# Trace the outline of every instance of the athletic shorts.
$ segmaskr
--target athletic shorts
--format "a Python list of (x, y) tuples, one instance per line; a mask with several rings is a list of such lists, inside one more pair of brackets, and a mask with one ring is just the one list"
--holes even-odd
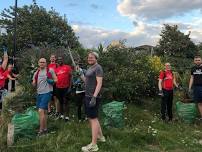
[(36, 103), (37, 108), (43, 109), (46, 110), (48, 109), (48, 104), (51, 99), (52, 94), (50, 92), (48, 93), (42, 94), (38, 94), (37, 97), (37, 105)]
[(202, 86), (195, 86), (194, 85), (193, 90), (194, 101), (198, 103), (202, 103)]
[(92, 97), (85, 96), (85, 111), (87, 118), (94, 119), (94, 118), (98, 118), (99, 104), (101, 99), (100, 98), (96, 98), (96, 105), (94, 107), (90, 107), (89, 105), (89, 101), (90, 102)]

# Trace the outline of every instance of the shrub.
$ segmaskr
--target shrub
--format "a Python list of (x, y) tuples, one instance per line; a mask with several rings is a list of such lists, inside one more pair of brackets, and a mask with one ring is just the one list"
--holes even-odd
[(152, 96), (156, 93), (158, 76), (159, 72), (162, 67), (162, 64), (160, 58), (155, 56), (154, 57), (148, 56), (141, 54), (136, 54), (129, 49), (125, 48), (120, 48), (112, 47), (103, 53), (100, 62), (103, 67), (104, 71), (104, 84), (105, 96), (112, 97), (115, 99), (131, 101), (139, 100), (141, 98), (147, 96)]

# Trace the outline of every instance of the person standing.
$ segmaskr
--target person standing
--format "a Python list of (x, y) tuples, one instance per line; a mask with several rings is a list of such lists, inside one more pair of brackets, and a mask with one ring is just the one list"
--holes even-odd
[(58, 101), (59, 99), (60, 107), (60, 118), (65, 120), (66, 122), (69, 121), (69, 98), (71, 87), (72, 74), (72, 70), (71, 66), (67, 65), (65, 65), (62, 57), (58, 57), (57, 61), (58, 65), (58, 67), (56, 69), (56, 73), (58, 80), (56, 84), (56, 94)]
[[(51, 102), (49, 102), (48, 109), (48, 115), (50, 115), (54, 112), (51, 111), (51, 105), (53, 104), (55, 106), (56, 110), (55, 116), (57, 116), (55, 117), (59, 116), (59, 105), (58, 101), (56, 97), (56, 84), (53, 85), (53, 90), (52, 95)], [(50, 60), (50, 64), (48, 65), (48, 69), (52, 69), (56, 74), (57, 65), (56, 60), (56, 55), (52, 54), (51, 53)]]
[(3, 62), (1, 58), (0, 60), (0, 112), (2, 109), (2, 95), (4, 91), (5, 81), (7, 77), (6, 73), (5, 75), (5, 70), (7, 66), (8, 62), (8, 58), (7, 49), (4, 45), (3, 50), (4, 53), (3, 58)]
[(99, 105), (101, 101), (101, 97), (100, 92), (102, 87), (103, 77), (103, 70), (101, 66), (101, 65), (98, 64), (97, 60), (99, 56), (96, 52), (90, 52), (88, 55), (88, 60), (87, 58), (88, 63), (90, 66), (87, 71), (86, 70), (85, 76), (81, 76), (82, 79), (85, 83), (85, 109), (86, 115), (89, 121), (92, 133), (92, 138), (91, 143), (86, 146), (85, 146), (80, 149), (84, 152), (94, 151), (98, 151), (99, 149), (97, 144), (97, 140), (104, 142), (106, 141), (104, 136), (103, 135), (101, 127), (98, 119), (98, 115)]
[(196, 56), (194, 57), (194, 61), (195, 67), (194, 65), (191, 69), (191, 75), (189, 83), (189, 94), (191, 91), (193, 87), (193, 92), (194, 100), (198, 105), (198, 109), (200, 113), (200, 120), (202, 120), (202, 60), (200, 56)]
[(82, 122), (80, 121), (85, 120), (85, 117), (82, 117), (82, 106), (84, 105), (85, 99), (85, 85), (83, 81), (82, 81), (80, 77), (84, 77), (85, 70), (77, 66), (76, 65), (75, 70), (73, 74), (73, 89), (75, 93), (75, 96), (77, 108), (77, 114), (79, 122)]
[(173, 90), (174, 86), (178, 88), (178, 85), (177, 85), (175, 76), (172, 71), (170, 63), (165, 63), (165, 70), (164, 70), (160, 72), (158, 85), (159, 89), (159, 95), (162, 96), (161, 105), (161, 119), (165, 121), (166, 119), (166, 114), (168, 117), (168, 121), (172, 121), (173, 117), (172, 109), (173, 101)]
[(51, 97), (51, 93), (53, 89), (53, 84), (57, 82), (57, 78), (54, 71), (50, 69), (50, 71), (47, 67), (47, 63), (45, 58), (40, 58), (38, 62), (39, 68), (34, 74), (32, 84), (34, 86), (36, 86), (37, 90), (37, 101), (36, 105), (38, 109), (40, 121), (40, 128), (38, 134), (39, 136), (44, 134), (47, 133), (47, 118), (48, 102), (50, 101)]

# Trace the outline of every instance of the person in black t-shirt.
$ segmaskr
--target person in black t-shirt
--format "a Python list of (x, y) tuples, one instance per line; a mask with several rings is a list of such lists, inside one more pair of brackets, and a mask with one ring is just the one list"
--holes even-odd
[(201, 116), (200, 120), (202, 120), (202, 60), (200, 56), (195, 56), (194, 59), (195, 66), (191, 68), (191, 75), (189, 85), (189, 91), (190, 93), (192, 88), (193, 88), (193, 92), (194, 100), (197, 104), (198, 102), (198, 108)]

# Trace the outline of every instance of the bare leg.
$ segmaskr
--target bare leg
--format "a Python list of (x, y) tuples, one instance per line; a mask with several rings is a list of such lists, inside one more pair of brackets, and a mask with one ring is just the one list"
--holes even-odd
[(198, 108), (202, 119), (202, 103), (198, 103)]
[(95, 144), (97, 143), (97, 141), (99, 130), (99, 122), (97, 118), (93, 119), (90, 119), (91, 123), (92, 138), (92, 142), (90, 143)]
[(47, 110), (44, 110), (44, 130), (47, 130)]
[(39, 113), (40, 123), (40, 131), (43, 131), (44, 129), (44, 110), (39, 108), (39, 112), (38, 110)]

